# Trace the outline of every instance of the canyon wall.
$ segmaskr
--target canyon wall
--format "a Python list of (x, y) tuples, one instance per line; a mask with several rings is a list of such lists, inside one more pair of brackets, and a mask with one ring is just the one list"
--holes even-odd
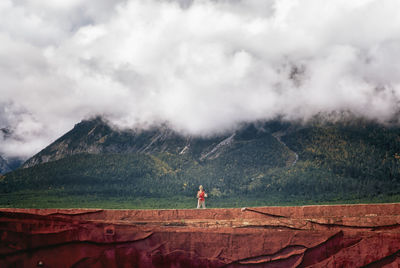
[(374, 204), (372, 205), (351, 205), (244, 208), (240, 209), (132, 210), (62, 209), (0, 209), (0, 267), (250, 267), (400, 267), (400, 204)]

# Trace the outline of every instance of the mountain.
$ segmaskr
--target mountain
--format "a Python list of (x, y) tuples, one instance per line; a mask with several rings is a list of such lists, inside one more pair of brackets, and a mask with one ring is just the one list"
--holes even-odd
[[(270, 146), (274, 146), (283, 150), (289, 151), (280, 141), (273, 137), (271, 132), (263, 128), (264, 126), (249, 125), (241, 130), (236, 132), (220, 136), (202, 138), (200, 137), (185, 137), (164, 126), (147, 130), (128, 130), (120, 131), (112, 129), (109, 125), (100, 118), (96, 118), (92, 120), (85, 120), (78, 124), (70, 131), (61, 137), (36, 155), (26, 161), (23, 166), (24, 168), (31, 167), (36, 165), (61, 159), (70, 156), (82, 153), (96, 154), (115, 153), (121, 154), (132, 153), (144, 153), (149, 154), (162, 153), (166, 153), (183, 156), (189, 156), (194, 159), (201, 162), (218, 158), (222, 154), (231, 152), (239, 149), (244, 142), (250, 147), (257, 149), (256, 143), (267, 142)], [(260, 148), (263, 153), (266, 148)]]
[(0, 156), (0, 174), (4, 174), (11, 171), (15, 170), (20, 167), (21, 167), (24, 161), (22, 158), (16, 157), (11, 157), (7, 158), (7, 159)]
[(3, 174), (8, 172), (12, 170), (11, 169), (8, 164), (8, 163), (5, 159), (0, 156), (0, 174)]
[[(4, 174), (20, 167), (24, 161), (24, 160), (18, 157), (9, 157), (5, 158), (0, 155), (0, 174)], [(8, 128), (0, 128), (0, 137), (3, 141), (3, 142), (7, 143), (8, 139), (12, 136), (12, 132), (13, 131)]]
[[(0, 158), (0, 175), (8, 172), (12, 170), (11, 169), (8, 164), (7, 160), (5, 160), (1, 155)], [(1, 137), (7, 138), (9, 134), (10, 131), (6, 128), (0, 128), (0, 133)]]
[(249, 197), (272, 201), (278, 204), (286, 201), (321, 202), (344, 200), (400, 200), (400, 128), (384, 126), (363, 120), (342, 121), (335, 123), (312, 122), (307, 125), (275, 121), (242, 125), (241, 129), (224, 135), (209, 137), (193, 137), (183, 136), (165, 126), (146, 130), (115, 130), (100, 118), (80, 122), (74, 128), (27, 161), (22, 169), (9, 173), (0, 182), (0, 192), (12, 194), (23, 191), (52, 191), (58, 195), (100, 196), (104, 198), (113, 197), (145, 197), (192, 196), (199, 184), (204, 185), (211, 197), (235, 199)]

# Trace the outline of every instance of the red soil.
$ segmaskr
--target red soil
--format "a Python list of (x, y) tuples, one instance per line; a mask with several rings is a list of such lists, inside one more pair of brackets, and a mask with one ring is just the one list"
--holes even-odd
[(244, 266), (279, 267), (400, 267), (400, 204), (377, 204), (375, 205), (350, 205), (287, 207), (266, 207), (242, 209), (170, 210), (97, 210), (75, 209), (0, 209), (0, 267), (240, 267)]

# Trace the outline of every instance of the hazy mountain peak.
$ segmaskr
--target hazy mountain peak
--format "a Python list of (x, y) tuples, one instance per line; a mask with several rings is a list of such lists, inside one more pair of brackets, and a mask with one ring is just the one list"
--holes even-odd
[(241, 129), (222, 135), (207, 137), (184, 136), (165, 126), (155, 127), (147, 129), (127, 130), (120, 130), (112, 127), (100, 117), (82, 121), (74, 126), (74, 128), (65, 134), (26, 162), (23, 167), (30, 167), (42, 163), (58, 160), (68, 156), (83, 153), (97, 154), (108, 153), (143, 153), (150, 154), (166, 152), (177, 155), (189, 155), (199, 161), (211, 160), (219, 157), (220, 155), (233, 146), (254, 140), (262, 139), (266, 136), (272, 137), (271, 133), (286, 126), (280, 123), (259, 124), (251, 124), (243, 125)]
[(0, 156), (0, 174), (3, 174), (8, 172), (12, 170), (11, 169), (6, 160)]
[[(223, 136), (210, 138), (195, 138), (187, 136), (182, 136), (166, 126), (152, 128), (145, 130), (121, 130), (115, 129), (108, 125), (100, 116), (89, 120), (84, 120), (74, 126), (74, 128), (24, 163), (24, 168), (33, 166), (38, 164), (61, 159), (68, 156), (83, 153), (99, 154), (104, 153), (146, 153), (167, 152), (175, 154), (179, 154), (206, 155), (208, 151), (212, 151), (214, 147), (227, 137)], [(200, 160), (203, 160), (208, 157), (204, 157)]]

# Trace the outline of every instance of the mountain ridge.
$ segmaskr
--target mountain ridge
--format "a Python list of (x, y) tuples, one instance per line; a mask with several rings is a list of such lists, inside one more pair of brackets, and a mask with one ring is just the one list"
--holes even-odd
[(302, 124), (283, 122), (278, 120), (261, 123), (244, 125), (241, 129), (223, 135), (211, 137), (185, 137), (166, 127), (143, 130), (114, 130), (103, 119), (83, 120), (71, 130), (26, 162), (25, 168), (7, 174), (0, 182), (0, 191), (10, 194), (34, 189), (34, 191), (51, 191), (58, 195), (100, 196), (104, 199), (117, 197), (134, 198), (160, 198), (164, 196), (191, 197), (201, 183), (206, 188), (212, 198), (256, 198), (265, 202), (280, 204), (287, 202), (324, 202), (342, 200), (400, 200), (400, 127), (387, 127), (371, 122), (364, 121)]
[[(185, 154), (190, 154), (200, 161), (217, 158), (222, 152), (233, 143), (240, 133), (240, 130), (222, 135), (207, 138), (181, 135), (171, 129), (164, 126), (145, 130), (116, 130), (110, 127), (102, 118), (98, 117), (90, 120), (84, 120), (74, 126), (75, 127), (38, 153), (26, 161), (23, 165), (24, 168), (31, 167), (39, 164), (57, 160), (76, 154), (83, 153), (99, 154), (104, 153), (143, 153), (168, 152), (180, 155)], [(261, 132), (266, 130), (256, 129), (251, 123), (247, 128), (254, 128), (250, 131)], [(247, 131), (245, 126), (241, 131)]]

